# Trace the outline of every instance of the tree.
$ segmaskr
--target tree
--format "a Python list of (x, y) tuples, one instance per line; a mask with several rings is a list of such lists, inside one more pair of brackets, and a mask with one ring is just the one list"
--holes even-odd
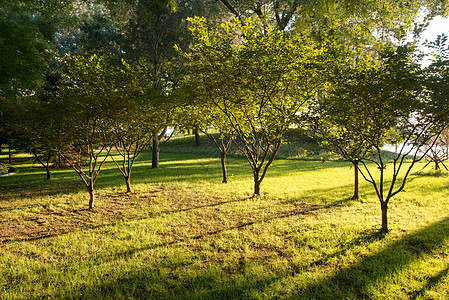
[(282, 141), (282, 137), (297, 114), (304, 109), (322, 83), (320, 73), (325, 62), (325, 48), (306, 38), (293, 41), (286, 38), (281, 32), (267, 27), (262, 33), (249, 18), (243, 26), (236, 18), (233, 22), (223, 24), (221, 30), (213, 30), (209, 29), (204, 18), (191, 19), (192, 25), (192, 32), (195, 37), (195, 47), (191, 54), (186, 54), (192, 74), (188, 80), (195, 82), (200, 94), (207, 96), (203, 105), (212, 106), (222, 114), (222, 118), (238, 137), (237, 145), (245, 156), (253, 171), (255, 196), (260, 194), (260, 185), (273, 161)]
[[(364, 157), (359, 168), (362, 175), (373, 187), (381, 206), (382, 216), (382, 223), (381, 232), (388, 233), (388, 206), (391, 199), (404, 189), (409, 174), (413, 166), (425, 156), (424, 147), (432, 137), (439, 134), (444, 128), (446, 121), (442, 114), (437, 112), (445, 108), (423, 96), (421, 69), (412, 59), (413, 50), (406, 46), (401, 46), (394, 49), (387, 50), (381, 55), (379, 63), (355, 68), (344, 84), (339, 87), (337, 94), (341, 99), (339, 103), (350, 114), (350, 121), (344, 126), (372, 149), (371, 155)], [(390, 163), (382, 148), (393, 134), (400, 137), (402, 143), (393, 157), (391, 174), (387, 181), (387, 167)], [(409, 160), (408, 166), (404, 163)]]
[(154, 81), (159, 79), (148, 72), (148, 63), (142, 61), (138, 64), (129, 64), (122, 60), (122, 65), (115, 77), (115, 83), (120, 82), (121, 88), (115, 92), (120, 94), (121, 99), (108, 121), (112, 134), (112, 139), (115, 147), (122, 159), (121, 165), (112, 157), (116, 165), (125, 179), (127, 192), (131, 192), (131, 174), (134, 162), (140, 153), (147, 147), (150, 142), (152, 137), (158, 134), (166, 124), (165, 113), (169, 114), (169, 107), (163, 103), (162, 91), (154, 90)]
[(124, 94), (120, 92), (123, 87), (121, 82), (116, 82), (116, 73), (117, 64), (113, 64), (108, 61), (109, 57), (93, 55), (88, 57), (67, 55), (60, 58), (68, 69), (64, 75), (65, 84), (60, 87), (60, 100), (64, 107), (59, 113), (60, 122), (64, 125), (64, 141), (57, 150), (65, 160), (78, 175), (85, 186), (90, 196), (89, 209), (93, 209), (95, 200), (94, 185), (99, 175), (101, 169), (112, 148), (111, 129), (108, 122), (113, 116), (114, 110), (123, 99)]
[(55, 32), (60, 28), (69, 24), (73, 21), (71, 13), (74, 9), (74, 1), (69, 0), (65, 2), (49, 0), (36, 1), (28, 0), (10, 0), (1, 2), (0, 9), (0, 144), (18, 142), (22, 137), (15, 135), (22, 131), (16, 129), (28, 127), (22, 122), (26, 120), (13, 115), (22, 110), (21, 103), (27, 97), (34, 96), (43, 83), (45, 74), (52, 57), (46, 51), (54, 48), (56, 43)]
[(56, 128), (58, 124), (54, 122), (54, 118), (48, 118), (49, 114), (57, 113), (54, 107), (50, 107), (51, 104), (40, 101), (34, 97), (25, 97), (21, 100), (21, 104), (15, 107), (14, 115), (19, 119), (13, 123), (9, 129), (13, 131), (13, 136), (10, 141), (16, 150), (20, 150), (32, 154), (39, 163), (45, 168), (47, 181), (51, 179), (50, 165), (57, 155), (56, 148), (60, 140)]
[(351, 112), (348, 113), (348, 109), (351, 110), (351, 107), (341, 106), (341, 102), (325, 98), (316, 109), (315, 113), (309, 122), (314, 133), (322, 139), (321, 145), (328, 150), (336, 153), (352, 164), (354, 171), (354, 192), (351, 200), (359, 200), (359, 162), (363, 159), (370, 153), (371, 149), (370, 145), (354, 131), (352, 131), (353, 121)]
[[(449, 91), (449, 81), (448, 77), (449, 73), (449, 52), (448, 37), (444, 34), (442, 34), (437, 36), (436, 40), (428, 43), (427, 46), (435, 50), (433, 61), (425, 70), (426, 76), (426, 80), (425, 84), (429, 99), (431, 99), (429, 106), (436, 110), (441, 109), (440, 113), (445, 113), (447, 99)], [(443, 161), (448, 158), (448, 132), (446, 128), (440, 136), (436, 136), (432, 138), (426, 148), (430, 162), (435, 162), (435, 169), (439, 169), (441, 163), (445, 168)]]
[(14, 126), (13, 119), (13, 113), (17, 104), (16, 100), (16, 96), (21, 94), (25, 95), (28, 94), (37, 86), (46, 65), (46, 57), (44, 50), (48, 46), (39, 27), (40, 19), (36, 18), (26, 11), (22, 11), (19, 6), (5, 6), (0, 8), (0, 117), (0, 139), (2, 143), (10, 142), (13, 137), (11, 127)]
[[(191, 125), (206, 135), (212, 142), (218, 151), (220, 156), (222, 172), (222, 183), (227, 183), (228, 181), (226, 161), (228, 152), (232, 145), (235, 138), (234, 130), (228, 124), (225, 116), (216, 106), (204, 105), (205, 101), (206, 103), (209, 96), (200, 94), (202, 90), (198, 90), (195, 86), (191, 86), (188, 82), (184, 82), (181, 89), (177, 90), (176, 97), (182, 98), (179, 113), (181, 123), (187, 125)], [(216, 133), (218, 133), (218, 140), (216, 137)], [(186, 73), (185, 77), (190, 77)], [(190, 74), (194, 77), (195, 77), (195, 74)], [(191, 83), (195, 85), (197, 83), (193, 82)]]
[(446, 10), (444, 3), (427, 0), (413, 1), (364, 1), (360, 0), (340, 1), (329, 0), (319, 1), (284, 0), (218, 0), (222, 5), (243, 24), (248, 17), (256, 17), (261, 25), (266, 28), (270, 26), (287, 33), (293, 32), (300, 33), (304, 31), (312, 30), (319, 35), (328, 30), (338, 30), (341, 35), (353, 40), (373, 37), (375, 33), (388, 36), (394, 35), (398, 37), (404, 35), (406, 29), (413, 24), (415, 17), (422, 7), (426, 7), (432, 14), (444, 14)]

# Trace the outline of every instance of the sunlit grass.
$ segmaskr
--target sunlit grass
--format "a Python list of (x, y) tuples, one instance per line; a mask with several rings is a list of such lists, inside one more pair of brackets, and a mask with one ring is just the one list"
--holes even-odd
[(161, 153), (161, 169), (151, 170), (150, 153), (144, 153), (136, 163), (132, 179), (133, 193), (127, 195), (123, 179), (110, 160), (105, 166), (97, 183), (97, 204), (94, 211), (87, 211), (88, 195), (74, 172), (69, 169), (55, 170), (51, 182), (46, 181), (44, 172), (29, 160), (13, 164), (21, 170), (18, 175), (0, 178), (0, 224), (1, 228), (0, 273), (0, 299), (49, 298), (120, 299), (128, 298), (147, 299), (380, 299), (448, 299), (449, 235), (449, 175), (426, 170), (412, 175), (405, 190), (392, 199), (389, 212), (391, 233), (380, 237), (380, 206), (371, 187), (362, 181), (360, 201), (351, 201), (353, 170), (347, 162), (288, 159), (275, 161), (262, 185), (262, 196), (252, 197), (252, 174), (244, 158), (234, 156), (229, 158), (230, 183), (222, 185), (219, 160), (211, 154)]

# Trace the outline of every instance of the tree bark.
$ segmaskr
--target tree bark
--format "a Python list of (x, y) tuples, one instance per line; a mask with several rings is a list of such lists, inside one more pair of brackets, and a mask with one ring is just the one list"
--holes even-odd
[(382, 216), (382, 222), (381, 233), (388, 233), (389, 229), (388, 228), (388, 219), (387, 217), (388, 205), (386, 202), (382, 202), (381, 204)]
[(8, 163), (11, 164), (12, 164), (12, 156), (11, 147), (12, 146), (8, 145)]
[(351, 199), (354, 200), (358, 200), (359, 198), (359, 174), (358, 165), (358, 161), (354, 161), (352, 162), (354, 169), (354, 193)]
[(194, 130), (195, 140), (196, 147), (199, 147), (200, 145), (200, 138), (198, 126), (195, 126)]
[(259, 171), (257, 170), (253, 170), (254, 178), (254, 195), (256, 196), (260, 195), (260, 186), (259, 175)]
[(126, 178), (125, 176), (125, 180), (127, 189), (127, 193), (131, 193), (132, 190), (131, 189), (130, 176), (127, 176)]
[(95, 207), (94, 203), (95, 199), (94, 189), (93, 182), (90, 182), (89, 186), (88, 187), (88, 191), (90, 196), (89, 205), (89, 210), (91, 210)]
[(159, 168), (159, 142), (157, 134), (153, 137), (152, 158), (152, 168), (155, 169)]
[(435, 166), (435, 170), (440, 170), (440, 167), (438, 162), (438, 158), (435, 158), (434, 160)]
[(47, 164), (45, 167), (47, 176), (47, 180), (50, 180), (51, 178), (51, 173), (50, 168)]
[(220, 156), (221, 158), (221, 162), (223, 177), (222, 183), (227, 183), (227, 177), (226, 160), (226, 154), (224, 151), (223, 154), (222, 152)]

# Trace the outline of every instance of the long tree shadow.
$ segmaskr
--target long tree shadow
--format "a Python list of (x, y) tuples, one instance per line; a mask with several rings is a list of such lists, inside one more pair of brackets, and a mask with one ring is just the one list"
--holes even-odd
[[(443, 220), (412, 234), (405, 237), (381, 251), (371, 256), (365, 257), (355, 265), (341, 270), (336, 275), (308, 287), (290, 298), (292, 299), (326, 299), (326, 295), (333, 295), (333, 299), (369, 299), (373, 297), (369, 292), (368, 288), (374, 284), (379, 280), (390, 276), (395, 272), (419, 259), (425, 255), (435, 251), (449, 239), (449, 217)], [(429, 280), (426, 286), (422, 290), (411, 292), (409, 296), (416, 296), (423, 293), (441, 279), (447, 272), (447, 268), (434, 278)]]
[[(4, 223), (0, 223), (0, 243), (6, 244), (11, 242), (34, 241), (55, 237), (76, 231), (81, 231), (87, 229), (93, 230), (109, 226), (113, 226), (124, 220), (123, 216), (114, 212), (119, 206), (110, 206), (98, 207), (93, 210), (82, 208), (55, 211), (43, 208), (35, 217), (28, 217), (28, 220), (22, 219), (17, 222), (22, 223), (25, 221), (38, 221), (39, 217), (46, 215), (53, 222), (46, 222), (48, 226), (40, 224), (35, 224), (35, 226), (29, 225), (26, 232), (17, 232), (14, 228), (21, 230), (21, 226), (12, 222)], [(217, 201), (207, 204), (189, 206), (185, 208), (164, 210), (156, 212), (152, 211), (147, 207), (144, 215), (130, 215), (125, 219), (128, 221), (139, 221), (152, 218), (156, 218), (166, 214), (172, 214), (192, 211), (200, 209), (216, 207), (223, 205), (245, 201), (249, 198), (247, 197), (225, 201)], [(0, 212), (7, 210), (20, 209), (26, 209), (38, 207), (42, 207), (42, 204), (33, 204), (10, 208), (6, 208), (0, 209)], [(92, 215), (103, 221), (99, 224), (92, 220)], [(136, 203), (131, 201), (125, 204), (129, 206), (128, 209), (132, 208)], [(129, 199), (133, 195), (127, 194), (121, 196)], [(150, 194), (157, 193), (150, 190)], [(121, 209), (127, 209), (122, 206)], [(58, 222), (54, 221), (59, 218)]]
[[(250, 292), (258, 289), (280, 279), (280, 277), (272, 277), (261, 280), (248, 277), (243, 280), (233, 281), (223, 283), (220, 274), (212, 274), (206, 270), (199, 271), (194, 278), (187, 278), (184, 282), (179, 278), (179, 285), (171, 285), (172, 279), (167, 279), (167, 282), (160, 282), (161, 278), (156, 278), (160, 271), (157, 266), (148, 265), (144, 270), (134, 271), (114, 281), (108, 282), (107, 277), (103, 282), (84, 287), (79, 290), (63, 291), (64, 295), (59, 295), (55, 298), (64, 297), (70, 294), (69, 298), (82, 299), (94, 299), (119, 297), (123, 298), (152, 299), (156, 298), (171, 299), (242, 299)], [(326, 205), (304, 205), (303, 207), (246, 222), (240, 222), (232, 226), (228, 226), (196, 235), (193, 235), (139, 248), (133, 248), (126, 251), (104, 254), (104, 257), (96, 256), (95, 260), (102, 261), (121, 259), (128, 260), (135, 256), (139, 257), (141, 252), (152, 250), (164, 252), (166, 248), (175, 249), (183, 243), (212, 238), (225, 232), (243, 229), (251, 226), (301, 215), (306, 216), (343, 205), (347, 200), (342, 200)], [(374, 239), (368, 230), (367, 233), (350, 243), (343, 249), (332, 256), (339, 255), (350, 247)], [(193, 262), (170, 263), (170, 273), (175, 272), (177, 268), (182, 268)], [(331, 254), (329, 256), (313, 262), (309, 266), (324, 264), (331, 259)], [(164, 285), (161, 291), (148, 288), (149, 283), (157, 285)], [(246, 267), (242, 264), (239, 268), (243, 273)], [(192, 210), (197, 208), (189, 208)]]
[(447, 277), (449, 272), (449, 268), (446, 268), (438, 273), (437, 275), (432, 277), (427, 280), (427, 282), (424, 287), (420, 290), (415, 292), (412, 298), (410, 299), (416, 299), (419, 297), (420, 297), (424, 296), (426, 291), (430, 290), (437, 285), (445, 278)]

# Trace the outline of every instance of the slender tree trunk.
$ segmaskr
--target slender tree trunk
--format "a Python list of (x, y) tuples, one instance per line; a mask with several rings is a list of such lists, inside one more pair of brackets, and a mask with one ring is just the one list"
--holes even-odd
[(47, 180), (50, 180), (51, 178), (51, 173), (50, 168), (47, 164), (45, 167), (47, 176)]
[(196, 147), (199, 147), (200, 145), (200, 138), (198, 126), (195, 126), (194, 130), (195, 140)]
[(440, 170), (440, 166), (439, 165), (438, 160), (436, 157), (434, 160), (435, 166), (435, 170)]
[(11, 147), (12, 146), (8, 145), (8, 163), (11, 164), (12, 164), (12, 154)]
[(359, 198), (359, 178), (358, 161), (354, 161), (352, 162), (354, 169), (354, 194), (351, 199), (354, 200), (358, 200)]
[(254, 195), (260, 195), (260, 186), (259, 175), (259, 171), (257, 170), (253, 170), (254, 178)]
[(127, 189), (127, 193), (131, 193), (131, 187), (130, 176), (126, 176), (125, 179)]
[(155, 169), (159, 168), (159, 143), (157, 134), (153, 137), (152, 158), (152, 168)]
[(381, 232), (384, 233), (388, 233), (388, 217), (387, 219), (388, 204), (385, 202), (381, 202), (382, 218), (382, 223)]
[(89, 210), (91, 210), (95, 207), (94, 203), (95, 199), (94, 189), (94, 185), (92, 181), (91, 179), (88, 187), (88, 191), (90, 196), (89, 205)]
[(223, 177), (222, 183), (227, 183), (227, 175), (226, 160), (226, 156), (227, 156), (225, 152), (222, 152), (220, 156), (221, 158), (221, 162)]

